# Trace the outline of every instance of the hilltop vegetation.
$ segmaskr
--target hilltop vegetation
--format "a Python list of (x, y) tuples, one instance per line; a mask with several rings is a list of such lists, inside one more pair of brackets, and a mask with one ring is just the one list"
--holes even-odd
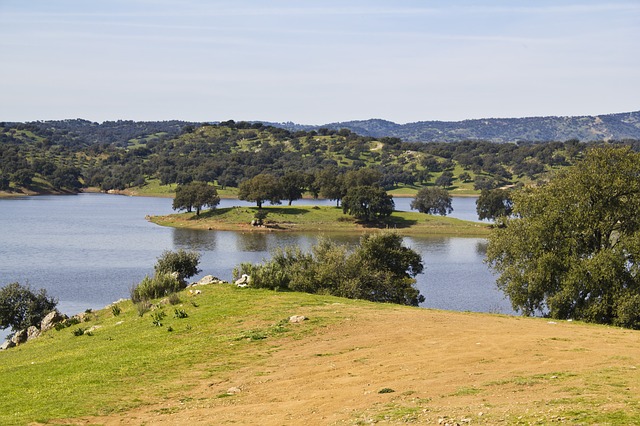
[[(393, 194), (413, 195), (423, 186), (442, 185), (454, 193), (475, 193), (479, 190), (538, 179), (557, 168), (571, 164), (582, 155), (586, 148), (600, 143), (584, 143), (574, 140), (564, 142), (495, 144), (490, 142), (466, 141), (453, 144), (441, 142), (433, 143), (404, 142), (398, 138), (361, 136), (346, 129), (334, 130), (325, 128), (309, 131), (291, 131), (261, 124), (230, 121), (214, 125), (173, 122), (154, 123), (108, 122), (100, 125), (82, 120), (69, 120), (61, 122), (3, 123), (0, 127), (0, 191), (12, 193), (51, 193), (74, 192), (91, 187), (103, 190), (133, 190), (146, 194), (173, 193), (173, 185), (197, 181), (215, 183), (221, 196), (235, 195), (239, 184), (263, 172), (280, 178), (288, 173), (299, 173), (309, 195), (319, 195), (319, 185), (324, 176), (341, 176), (350, 171), (368, 168), (380, 173), (382, 187)], [(624, 141), (637, 149), (639, 141)]]
[(337, 130), (345, 128), (360, 134), (375, 137), (397, 137), (405, 141), (422, 142), (458, 142), (468, 140), (481, 140), (499, 143), (525, 141), (561, 141), (573, 139), (584, 141), (640, 139), (640, 111), (635, 112), (590, 116), (557, 117), (493, 118), (467, 120), (455, 122), (433, 121), (425, 121), (403, 124), (398, 124), (385, 120), (375, 119), (333, 123), (320, 126), (307, 126), (290, 123), (274, 124), (283, 128), (308, 131), (323, 127)]

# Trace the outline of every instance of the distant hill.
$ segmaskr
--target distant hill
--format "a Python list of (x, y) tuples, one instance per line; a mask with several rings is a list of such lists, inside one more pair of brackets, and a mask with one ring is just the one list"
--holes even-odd
[(454, 142), (466, 140), (484, 140), (498, 143), (524, 141), (562, 141), (577, 139), (584, 142), (606, 140), (640, 139), (640, 111), (635, 112), (590, 116), (559, 117), (555, 116), (518, 118), (494, 118), (467, 120), (454, 122), (436, 121), (422, 121), (413, 123), (401, 124), (379, 119), (374, 119), (332, 123), (319, 126), (309, 126), (292, 123), (264, 123), (294, 131), (303, 130), (312, 130), (320, 128), (339, 129), (345, 128), (364, 136), (381, 137), (396, 137), (408, 142)]

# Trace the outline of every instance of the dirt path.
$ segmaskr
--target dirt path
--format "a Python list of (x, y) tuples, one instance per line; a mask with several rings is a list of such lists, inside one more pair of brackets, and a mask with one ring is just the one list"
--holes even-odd
[(606, 423), (620, 412), (640, 420), (640, 332), (565, 322), (424, 310), (388, 309), (381, 310), (355, 309), (352, 317), (303, 340), (287, 340), (253, 365), (244, 367), (221, 378), (201, 379), (194, 389), (155, 405), (108, 417), (72, 420), (71, 424), (198, 425), (300, 425), (396, 424), (411, 422), (422, 424), (525, 424), (559, 422), (578, 424)]

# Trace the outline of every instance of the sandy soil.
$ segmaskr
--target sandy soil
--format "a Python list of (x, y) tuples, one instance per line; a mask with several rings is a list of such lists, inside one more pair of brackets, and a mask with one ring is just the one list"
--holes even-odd
[[(535, 319), (413, 309), (354, 309), (350, 317), (303, 340), (285, 340), (264, 350), (259, 361), (218, 377), (185, 378), (185, 383), (196, 385), (180, 395), (171, 395), (154, 405), (106, 417), (69, 420), (65, 424), (150, 425), (300, 425), (402, 424), (545, 424), (556, 422), (571, 424), (598, 424), (598, 415), (619, 411), (640, 417), (640, 332), (613, 328)], [(308, 316), (315, 315), (312, 307), (300, 313)]]

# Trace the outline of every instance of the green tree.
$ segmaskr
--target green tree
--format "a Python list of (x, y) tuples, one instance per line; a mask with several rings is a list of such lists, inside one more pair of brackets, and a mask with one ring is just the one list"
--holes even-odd
[(509, 216), (512, 212), (513, 204), (509, 193), (507, 190), (497, 189), (483, 189), (479, 197), (476, 201), (476, 209), (479, 219), (496, 219), (499, 217)]
[(462, 172), (458, 177), (460, 181), (465, 182), (463, 183), (470, 182), (472, 179), (471, 175), (467, 172)]
[(287, 200), (290, 207), (293, 201), (301, 198), (307, 186), (307, 176), (301, 172), (294, 171), (292, 172), (288, 172), (280, 179), (280, 183), (282, 190), (283, 198)]
[(201, 272), (198, 268), (201, 255), (197, 252), (180, 249), (177, 251), (173, 251), (167, 250), (162, 253), (154, 267), (156, 275), (169, 274), (176, 274), (179, 281), (184, 283), (186, 279), (191, 277)]
[(347, 213), (361, 220), (368, 221), (376, 221), (390, 216), (394, 210), (395, 204), (391, 195), (387, 194), (383, 188), (375, 186), (358, 186), (349, 188), (342, 201), (342, 208), (344, 213)]
[(336, 201), (336, 205), (339, 206), (342, 198), (345, 194), (344, 185), (344, 175), (340, 173), (337, 167), (327, 167), (316, 174), (315, 179), (314, 187), (318, 188), (319, 195), (327, 199)]
[(450, 171), (445, 171), (435, 180), (435, 185), (445, 188), (451, 186), (453, 182), (453, 173)]
[(44, 288), (34, 293), (28, 285), (24, 286), (16, 282), (8, 285), (0, 289), (0, 329), (5, 329), (11, 327), (14, 332), (20, 330), (33, 326), (39, 327), (42, 319), (56, 308), (57, 300), (48, 296)]
[(439, 188), (423, 187), (416, 195), (410, 205), (411, 209), (415, 209), (422, 213), (431, 214), (437, 214), (445, 216), (453, 211), (451, 197), (446, 189)]
[(187, 184), (177, 186), (176, 193), (172, 206), (174, 210), (185, 210), (190, 213), (194, 208), (196, 211), (196, 216), (199, 216), (200, 212), (203, 207), (215, 208), (220, 201), (216, 188), (203, 182), (192, 182)]
[(503, 227), (495, 228), (489, 239), (487, 259), (492, 268), (501, 274), (496, 284), (510, 299), (514, 308), (526, 315), (540, 314), (560, 319), (574, 319), (640, 329), (640, 164), (640, 155), (626, 147), (594, 149), (587, 152), (584, 160), (560, 173), (544, 186), (524, 189), (513, 193), (513, 216), (501, 220)]
[(272, 204), (280, 204), (281, 200), (283, 197), (283, 191), (278, 178), (273, 175), (266, 173), (261, 173), (250, 179), (244, 181), (240, 184), (238, 194), (239, 199), (243, 200), (256, 202), (258, 208), (262, 208), (262, 204), (266, 201), (268, 201)]

